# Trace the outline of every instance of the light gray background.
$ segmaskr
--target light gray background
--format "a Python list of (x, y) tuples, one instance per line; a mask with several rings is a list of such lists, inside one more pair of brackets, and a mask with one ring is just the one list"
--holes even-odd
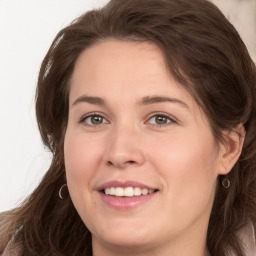
[[(34, 96), (37, 76), (41, 62), (57, 32), (80, 14), (89, 9), (101, 6), (109, 0), (36, 0), (0, 0), (0, 211), (8, 210), (18, 205), (25, 197), (31, 193), (49, 166), (51, 155), (42, 147), (35, 119), (34, 106)], [(256, 61), (256, 0), (214, 0), (237, 28), (245, 41), (252, 56)]]

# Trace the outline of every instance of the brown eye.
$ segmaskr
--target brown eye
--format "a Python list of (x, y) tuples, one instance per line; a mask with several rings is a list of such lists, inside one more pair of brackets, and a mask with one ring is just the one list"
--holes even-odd
[(165, 125), (173, 122), (173, 121), (169, 116), (165, 115), (155, 115), (151, 117), (148, 122), (151, 124), (158, 125)]
[(103, 117), (99, 116), (94, 116), (90, 117), (91, 119), (91, 123), (97, 125), (97, 124), (101, 124), (103, 121)]
[(156, 116), (155, 119), (156, 124), (166, 124), (168, 122), (168, 118), (164, 116)]
[(99, 115), (92, 115), (85, 117), (83, 120), (84, 123), (85, 121), (86, 125), (91, 126), (100, 125), (104, 123), (107, 123), (107, 120), (103, 117)]

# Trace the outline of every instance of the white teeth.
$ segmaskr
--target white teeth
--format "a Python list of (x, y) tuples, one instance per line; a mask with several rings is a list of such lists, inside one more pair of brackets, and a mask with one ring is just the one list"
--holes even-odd
[(109, 191), (110, 196), (111, 195), (115, 195), (115, 188), (113, 187), (111, 187)]
[(141, 194), (141, 189), (139, 187), (135, 187), (133, 193), (135, 196), (140, 196)]
[(141, 191), (142, 195), (147, 195), (148, 193), (148, 189), (143, 188)]
[(105, 194), (108, 195), (110, 194), (110, 188), (106, 188), (108, 189), (105, 189)]
[(132, 197), (133, 195), (133, 188), (132, 187), (128, 187), (124, 189), (124, 196), (128, 197)]
[(116, 187), (118, 188), (115, 188), (115, 195), (118, 196), (124, 196), (124, 189), (120, 187)]
[(106, 195), (111, 195), (121, 197), (123, 196), (128, 197), (144, 195), (150, 194), (154, 192), (154, 190), (149, 190), (145, 188), (142, 189), (138, 187), (132, 188), (134, 187), (128, 187), (124, 188), (118, 187), (109, 187), (111, 188), (106, 188), (104, 191)]
[(155, 191), (153, 190), (149, 190), (149, 192), (147, 193), (151, 194)]

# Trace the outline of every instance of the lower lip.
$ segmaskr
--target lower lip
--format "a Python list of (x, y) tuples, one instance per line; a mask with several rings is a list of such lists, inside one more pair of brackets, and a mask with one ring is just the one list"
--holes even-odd
[(152, 193), (147, 195), (136, 196), (130, 197), (119, 197), (107, 195), (102, 192), (100, 192), (100, 194), (103, 200), (108, 206), (118, 209), (129, 209), (137, 207), (151, 200), (157, 193), (157, 192)]

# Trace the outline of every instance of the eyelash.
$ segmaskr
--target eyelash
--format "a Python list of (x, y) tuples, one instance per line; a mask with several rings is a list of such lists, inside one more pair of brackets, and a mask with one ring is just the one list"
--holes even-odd
[(86, 119), (94, 117), (99, 117), (105, 119), (103, 120), (108, 120), (100, 113), (98, 113), (94, 112), (96, 113), (91, 113), (84, 116), (80, 119), (79, 123), (81, 123), (86, 126), (91, 127), (95, 127), (95, 128), (102, 125), (106, 124), (107, 123), (93, 124), (89, 124), (85, 122)]
[[(91, 113), (84, 116), (80, 119), (79, 123), (81, 123), (86, 126), (94, 128), (99, 127), (103, 125), (105, 125), (109, 123), (109, 121), (100, 113), (98, 113), (94, 112), (96, 113)], [(164, 127), (177, 123), (177, 121), (170, 115), (165, 113), (159, 112), (155, 113), (151, 113), (150, 117), (148, 118), (147, 119), (146, 123), (149, 123), (150, 120), (157, 117), (165, 118), (167, 119), (167, 123), (161, 124), (150, 124), (154, 127)], [(85, 120), (93, 117), (99, 117), (106, 121), (108, 122), (105, 122), (97, 124), (88, 124)]]
[(177, 124), (177, 122), (174, 117), (166, 113), (161, 112), (157, 112), (152, 114), (151, 115), (147, 120), (147, 124), (152, 118), (160, 117), (165, 118), (167, 119), (167, 123), (161, 124), (150, 124), (154, 127), (164, 127), (175, 124), (176, 122)]

